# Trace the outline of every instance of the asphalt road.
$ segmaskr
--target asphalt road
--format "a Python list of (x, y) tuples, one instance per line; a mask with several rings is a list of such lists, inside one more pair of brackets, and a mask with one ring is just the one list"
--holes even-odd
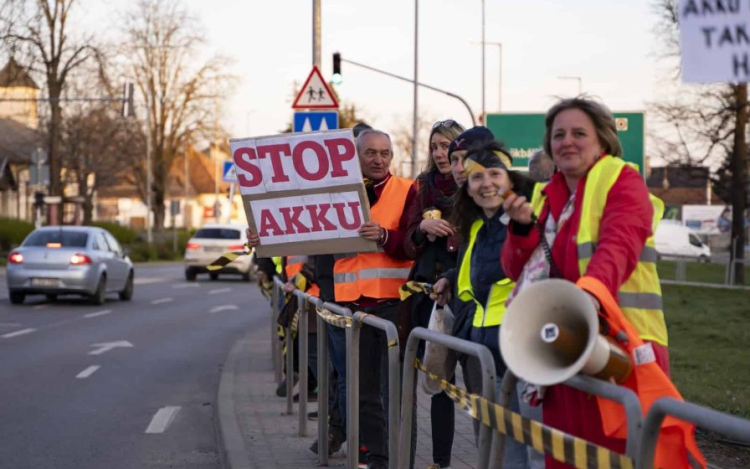
[(231, 276), (211, 282), (204, 274), (195, 282), (185, 282), (181, 264), (163, 266), (136, 266), (136, 290), (131, 302), (120, 302), (114, 293), (103, 306), (93, 306), (71, 295), (51, 304), (42, 296), (28, 296), (24, 305), (10, 305), (3, 271), (0, 277), (0, 468), (108, 468), (221, 468), (215, 408), (221, 367), (234, 342), (268, 312), (268, 302), (262, 298), (255, 283), (248, 283)]

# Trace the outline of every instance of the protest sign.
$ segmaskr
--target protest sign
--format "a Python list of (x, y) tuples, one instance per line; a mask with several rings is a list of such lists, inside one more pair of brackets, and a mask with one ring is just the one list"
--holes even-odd
[(750, 77), (750, 2), (737, 0), (680, 0), (679, 5), (680, 44), (682, 60), (682, 81), (698, 83), (725, 82), (734, 83), (749, 81)]
[(242, 139), (230, 139), (230, 145), (236, 169), (236, 176), (250, 228), (260, 236), (260, 244), (255, 251), (262, 257), (289, 255), (324, 254), (355, 252), (374, 252), (377, 245), (358, 236), (357, 230), (363, 223), (370, 220), (369, 206), (355, 144), (351, 130), (343, 130)]

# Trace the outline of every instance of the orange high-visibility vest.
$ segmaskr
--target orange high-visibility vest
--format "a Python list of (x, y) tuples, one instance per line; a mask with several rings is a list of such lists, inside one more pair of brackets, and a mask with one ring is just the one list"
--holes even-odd
[[(302, 269), (308, 258), (307, 256), (287, 256), (285, 271), (288, 281), (294, 283), (293, 279)], [(306, 293), (318, 297), (320, 293), (319, 288), (316, 283), (310, 283), (311, 287), (307, 289)]]
[[(407, 280), (413, 261), (396, 260), (383, 253), (382, 248), (376, 253), (355, 253), (335, 255), (334, 278), (335, 300), (339, 302), (351, 302), (363, 297), (382, 299), (399, 299), (399, 287)], [(412, 181), (391, 175), (387, 182), (380, 197), (371, 208), (371, 218), (387, 230), (397, 230), (409, 191), (413, 185)]]
[[(626, 318), (616, 301), (603, 283), (592, 277), (582, 276), (576, 284), (597, 298), (602, 306), (600, 313), (609, 326), (608, 334), (613, 337), (622, 331), (627, 335), (628, 343), (618, 342), (629, 354), (633, 362), (633, 372), (622, 385), (634, 391), (638, 397), (645, 415), (657, 399), (664, 397), (671, 397), (682, 401), (680, 393), (662, 369), (656, 362), (649, 344), (644, 342), (637, 331)], [(663, 423), (657, 443), (654, 461), (654, 468), (664, 469), (705, 468), (706, 462), (697, 445), (694, 436), (695, 428), (693, 424), (668, 416)], [(604, 432), (608, 437), (627, 438), (626, 416), (622, 406), (612, 401), (597, 396)]]

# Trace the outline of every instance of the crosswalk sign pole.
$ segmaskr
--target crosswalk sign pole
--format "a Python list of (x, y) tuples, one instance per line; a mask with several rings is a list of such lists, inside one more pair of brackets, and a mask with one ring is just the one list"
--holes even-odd
[(228, 210), (227, 223), (231, 224), (232, 215), (233, 209), (233, 199), (234, 199), (236, 183), (232, 182), (230, 186), (229, 195), (229, 206)]

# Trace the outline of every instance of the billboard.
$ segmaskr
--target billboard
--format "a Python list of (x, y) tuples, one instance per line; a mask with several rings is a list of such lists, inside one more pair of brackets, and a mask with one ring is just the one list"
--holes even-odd
[[(524, 170), (528, 168), (528, 161), (534, 152), (542, 148), (542, 143), (545, 130), (544, 120), (545, 114), (541, 113), (503, 113), (501, 114), (487, 114), (486, 118), (487, 126), (494, 134), (498, 140), (503, 142), (512, 155), (514, 168)], [(641, 174), (645, 174), (644, 160), (645, 146), (645, 117), (643, 112), (613, 112), (624, 153), (623, 160), (639, 165)]]

